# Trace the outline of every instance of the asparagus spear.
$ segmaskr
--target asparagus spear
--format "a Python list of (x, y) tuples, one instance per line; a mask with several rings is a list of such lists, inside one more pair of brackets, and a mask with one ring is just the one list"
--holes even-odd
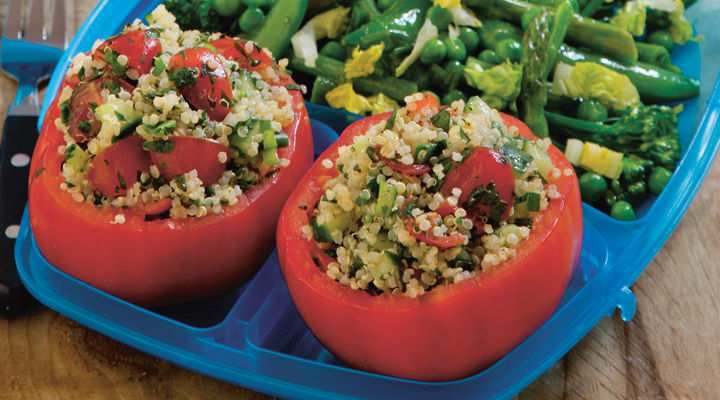
[[(621, 28), (577, 14), (573, 14), (571, 23), (568, 30), (568, 41), (616, 59), (622, 62), (633, 63), (637, 61), (638, 55), (634, 40), (631, 34)], [(552, 13), (557, 12), (553, 9), (541, 6), (520, 0), (468, 0), (466, 4), (483, 10), (486, 15), (493, 18), (497, 18), (519, 24), (524, 13), (530, 10), (540, 10), (547, 9)]]

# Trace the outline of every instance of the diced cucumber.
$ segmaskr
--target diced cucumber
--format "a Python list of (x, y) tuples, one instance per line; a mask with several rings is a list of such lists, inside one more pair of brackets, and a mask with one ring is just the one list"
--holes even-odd
[(391, 214), (397, 195), (397, 188), (393, 185), (385, 181), (379, 181), (379, 189), (378, 200), (376, 204), (375, 211), (376, 214), (385, 217), (389, 216)]
[(534, 192), (527, 192), (517, 198), (514, 204), (515, 215), (521, 217), (528, 216), (530, 212), (535, 212), (540, 211), (540, 205), (541, 197), (540, 193)]
[(372, 268), (370, 272), (375, 279), (386, 279), (394, 275), (394, 271), (401, 265), (401, 260), (399, 255), (393, 251), (389, 250), (383, 250), (381, 255), (380, 262)]
[(313, 229), (313, 234), (316, 240), (320, 242), (332, 242), (332, 235), (335, 230), (342, 232), (348, 229), (352, 221), (352, 214), (349, 212), (343, 212), (334, 215), (328, 220), (319, 223), (316, 218), (311, 220), (311, 226)]
[(255, 83), (256, 80), (251, 75), (250, 71), (244, 69), (240, 69), (238, 78), (234, 80), (234, 84), (240, 93), (240, 97), (247, 97), (251, 93), (257, 90)]
[(370, 246), (373, 250), (378, 251), (389, 249), (395, 249), (395, 243), (389, 239), (386, 233), (381, 232), (376, 235), (376, 241)]
[(531, 140), (526, 140), (523, 149), (526, 153), (530, 154), (534, 159), (539, 171), (543, 178), (547, 178), (549, 174), (553, 167), (552, 161), (546, 151), (538, 147), (535, 141)]
[(263, 160), (266, 164), (270, 166), (274, 166), (279, 164), (282, 162), (281, 161), (278, 156), (276, 147), (271, 149), (266, 149), (262, 151), (262, 156)]
[(81, 148), (74, 143), (73, 143), (66, 147), (65, 154), (65, 160), (66, 164), (70, 166), (77, 171), (81, 171), (84, 170), (90, 158), (89, 154)]

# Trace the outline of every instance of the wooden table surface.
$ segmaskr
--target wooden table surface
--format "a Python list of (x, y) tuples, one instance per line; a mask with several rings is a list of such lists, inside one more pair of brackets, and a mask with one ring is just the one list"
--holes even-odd
[[(720, 223), (720, 163), (715, 162), (702, 188), (674, 233), (632, 288), (637, 297), (637, 313), (630, 322), (623, 322), (617, 312), (611, 317), (605, 318), (563, 358), (516, 397), (523, 399), (712, 399), (720, 397), (720, 236), (716, 224)], [(113, 398), (192, 399), (263, 399), (267, 396), (181, 368), (138, 351), (95, 332), (37, 303), (27, 315), (12, 320), (0, 319), (0, 399), (109, 399)], [(98, 1), (97, 0), (68, 0), (68, 31), (72, 35)], [(8, 104), (13, 100), (16, 84), (0, 74), (0, 122), (4, 121)], [(7, 0), (0, 2), (3, 14)]]

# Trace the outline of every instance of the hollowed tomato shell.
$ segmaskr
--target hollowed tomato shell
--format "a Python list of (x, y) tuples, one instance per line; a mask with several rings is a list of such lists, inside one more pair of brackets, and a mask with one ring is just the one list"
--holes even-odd
[[(515, 257), (472, 278), (446, 286), (437, 287), (414, 299), (387, 293), (373, 296), (364, 291), (354, 290), (326, 277), (323, 261), (319, 267), (314, 261), (324, 259), (314, 240), (309, 240), (301, 233), (303, 226), (309, 225), (309, 214), (324, 192), (323, 183), (338, 173), (336, 168), (327, 169), (318, 162), (326, 158), (336, 160), (339, 146), (352, 144), (353, 137), (365, 133), (370, 126), (388, 118), (386, 114), (360, 120), (347, 128), (336, 143), (329, 148), (311, 168), (290, 197), (280, 217), (277, 237), (280, 266), (294, 303), (311, 331), (328, 350), (350, 366), (359, 369), (409, 379), (428, 381), (445, 381), (463, 378), (479, 372), (493, 364), (529, 336), (548, 319), (557, 306), (576, 268), (581, 250), (583, 221), (579, 189), (575, 173), (552, 180), (561, 196), (549, 202), (549, 206), (534, 219), (531, 236), (517, 247)], [(555, 166), (562, 170), (573, 169), (558, 148), (550, 147), (549, 154)], [(501, 114), (506, 125), (517, 127), (523, 137), (535, 137), (523, 123), (509, 116)]]
[[(139, 209), (99, 208), (85, 201), (77, 202), (60, 186), (64, 179), (60, 173), (64, 157), (57, 149), (65, 144), (62, 133), (55, 127), (55, 119), (60, 117), (57, 98), (48, 110), (33, 157), (29, 183), (29, 214), (32, 231), (43, 257), (57, 268), (97, 288), (133, 303), (145, 306), (157, 306), (200, 299), (227, 291), (240, 285), (256, 271), (273, 249), (277, 218), (287, 197), (312, 162), (312, 141), (310, 124), (300, 91), (291, 90), (296, 118), (283, 129), (290, 139), (290, 146), (278, 149), (278, 157), (290, 160), (290, 164), (270, 177), (265, 177), (243, 193), (236, 205), (222, 207), (222, 213), (196, 217), (145, 221), (145, 212)], [(124, 214), (125, 223), (114, 223), (117, 214)]]

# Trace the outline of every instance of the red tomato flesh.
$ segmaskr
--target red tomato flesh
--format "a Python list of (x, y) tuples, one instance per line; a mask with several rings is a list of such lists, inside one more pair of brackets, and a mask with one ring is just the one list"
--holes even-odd
[(229, 112), (233, 98), (231, 85), (221, 60), (217, 55), (207, 48), (194, 48), (185, 50), (172, 56), (168, 66), (169, 71), (176, 71), (187, 67), (194, 77), (193, 82), (180, 82), (179, 86), (183, 96), (190, 105), (199, 110), (206, 110), (209, 118), (215, 121), (222, 121)]
[[(494, 150), (487, 148), (475, 148), (458, 166), (447, 173), (443, 184), (440, 189), (446, 196), (450, 196), (454, 187), (462, 190), (458, 203), (460, 205), (465, 204), (474, 188), (487, 187), (491, 182), (495, 186), (499, 200), (506, 205), (499, 219), (508, 218), (514, 198), (513, 192), (514, 188), (514, 172), (510, 163), (503, 155)], [(493, 206), (479, 202), (465, 210), (476, 225), (482, 226), (493, 213)]]
[[(265, 80), (277, 85), (285, 85), (293, 81), (287, 73), (282, 73), (275, 66), (271, 57), (265, 52), (251, 42), (253, 48), (249, 53), (247, 50), (247, 42), (238, 40), (228, 37), (223, 37), (210, 43), (217, 51), (221, 55), (227, 59), (232, 60), (238, 63), (240, 67), (249, 71), (257, 71)], [(269, 66), (275, 70), (271, 77), (266, 71)]]
[(90, 163), (88, 171), (88, 178), (92, 186), (108, 196), (116, 196), (126, 194), (128, 188), (132, 187), (142, 172), (149, 173), (150, 156), (141, 146), (144, 140), (138, 136), (130, 136), (113, 144), (99, 152)]
[[(173, 180), (177, 176), (189, 172), (193, 169), (197, 170), (198, 176), (205, 186), (209, 186), (215, 183), (225, 171), (225, 167), (231, 155), (229, 148), (213, 140), (186, 136), (176, 136), (168, 139), (175, 144), (169, 153), (150, 152), (150, 156), (153, 164), (157, 166), (162, 177), (169, 181)], [(220, 153), (225, 153), (225, 157), (221, 159)]]
[(140, 75), (149, 73), (153, 66), (154, 57), (162, 51), (162, 47), (158, 39), (151, 37), (145, 30), (134, 30), (107, 40), (101, 45), (97, 49), (94, 56), (106, 61), (104, 53), (106, 49), (111, 49), (121, 55), (127, 56), (128, 60), (127, 67), (137, 70)]

